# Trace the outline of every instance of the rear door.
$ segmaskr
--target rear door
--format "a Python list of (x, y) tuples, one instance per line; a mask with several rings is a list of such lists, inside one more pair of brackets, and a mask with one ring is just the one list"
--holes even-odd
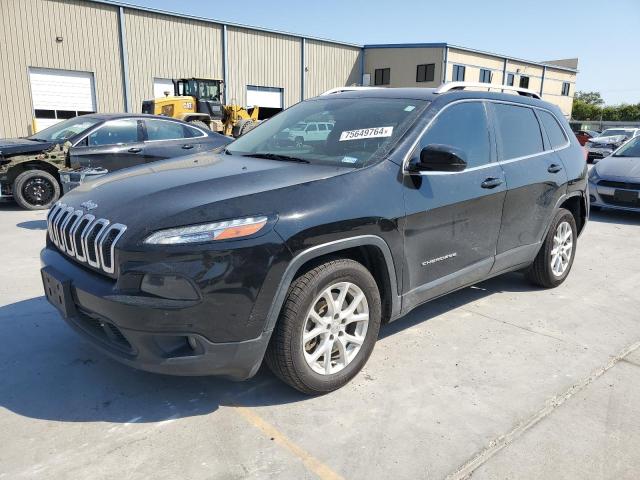
[(145, 137), (145, 157), (147, 162), (150, 162), (200, 152), (211, 148), (209, 136), (199, 129), (183, 123), (174, 121), (152, 118), (145, 118), (144, 121), (146, 136)]
[[(564, 146), (551, 147), (548, 139), (544, 137), (535, 108), (517, 104), (497, 102), (490, 102), (495, 120), (499, 159), (506, 176), (508, 189), (505, 203), (494, 271), (498, 271), (520, 263), (529, 261), (536, 252), (550, 222), (555, 207), (559, 199), (566, 190), (566, 171), (556, 150)], [(568, 139), (564, 139), (565, 146), (569, 146)]]
[(465, 152), (468, 164), (463, 172), (425, 172), (421, 175), (404, 175), (406, 215), (404, 231), (406, 267), (404, 308), (408, 309), (429, 299), (485, 277), (493, 265), (502, 214), (506, 185), (502, 169), (496, 160), (493, 138), (484, 102), (479, 100), (456, 103), (443, 107), (421, 139), (413, 155), (419, 155), (422, 148), (432, 144), (449, 145)]
[(113, 171), (139, 164), (144, 162), (145, 146), (142, 140), (142, 124), (140, 119), (132, 118), (108, 120), (79, 141), (70, 151), (71, 165), (75, 167), (105, 168), (109, 171)]

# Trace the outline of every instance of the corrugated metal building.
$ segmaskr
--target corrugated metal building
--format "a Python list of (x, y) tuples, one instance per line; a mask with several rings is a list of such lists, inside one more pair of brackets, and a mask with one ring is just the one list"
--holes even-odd
[(142, 100), (159, 96), (172, 88), (171, 79), (196, 77), (224, 80), (224, 101), (245, 106), (286, 107), (335, 87), (359, 84), (432, 87), (466, 74), (465, 81), (477, 81), (478, 76), (493, 84), (524, 83), (543, 92), (544, 99), (560, 105), (566, 116), (570, 114), (578, 61), (532, 62), (445, 44), (358, 45), (136, 7), (109, 0), (0, 0), (0, 103), (6, 107), (0, 118), (0, 137), (23, 136), (63, 119), (87, 112), (141, 112)]

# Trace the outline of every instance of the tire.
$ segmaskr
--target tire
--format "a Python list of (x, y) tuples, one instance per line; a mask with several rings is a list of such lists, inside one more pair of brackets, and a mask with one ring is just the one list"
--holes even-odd
[(13, 196), (18, 205), (25, 209), (32, 210), (37, 210), (48, 209), (60, 198), (60, 186), (57, 179), (51, 174), (43, 170), (28, 170), (18, 175), (15, 180), (13, 186)]
[[(360, 371), (370, 356), (378, 336), (381, 319), (381, 302), (376, 282), (369, 271), (360, 263), (347, 259), (336, 259), (318, 266), (296, 279), (291, 286), (265, 355), (265, 361), (275, 375), (290, 386), (308, 395), (316, 395), (328, 393), (345, 385)], [(330, 294), (335, 301), (342, 291), (346, 289), (340, 312), (348, 313), (349, 308), (357, 304), (352, 316), (347, 317), (353, 322), (335, 316), (322, 296), (329, 287), (337, 287)], [(330, 351), (328, 358), (322, 353), (316, 361), (311, 361), (311, 357), (321, 351)], [(315, 318), (330, 322), (330, 326), (315, 323)], [(314, 337), (303, 344), (303, 332)], [(312, 309), (319, 314), (323, 314), (312, 318), (311, 313)], [(360, 347), (349, 339), (361, 341)], [(317, 309), (319, 305), (325, 305), (326, 310)], [(362, 320), (368, 313), (368, 321)], [(322, 332), (313, 336), (315, 330)], [(358, 302), (361, 293), (364, 298)], [(332, 345), (329, 349), (323, 348)]]
[[(536, 258), (525, 274), (528, 280), (534, 284), (546, 288), (554, 288), (563, 283), (570, 271), (574, 261), (577, 244), (577, 229), (575, 220), (571, 212), (565, 209), (560, 209), (555, 215), (543, 244)], [(564, 255), (560, 255), (559, 263), (555, 263), (557, 269), (552, 266), (556, 244), (556, 239), (560, 239), (561, 251), (564, 251)], [(570, 228), (570, 236), (562, 236), (561, 228)], [(571, 241), (571, 248), (567, 255), (567, 241)], [(569, 235), (569, 229), (564, 232)], [(566, 241), (561, 239), (566, 237)]]
[(304, 145), (304, 138), (299, 136), (295, 138), (295, 144), (296, 148), (302, 148)]
[(211, 129), (209, 125), (205, 122), (201, 120), (193, 120), (188, 122), (189, 123), (197, 127), (203, 128), (209, 130)]

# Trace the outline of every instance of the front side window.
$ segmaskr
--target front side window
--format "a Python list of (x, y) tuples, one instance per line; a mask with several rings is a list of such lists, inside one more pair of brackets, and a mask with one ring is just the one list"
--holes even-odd
[(374, 84), (377, 85), (389, 85), (390, 83), (390, 68), (384, 68), (382, 69), (376, 69), (375, 71), (374, 80)]
[(539, 115), (550, 142), (552, 150), (567, 145), (567, 139), (563, 131), (555, 117), (551, 113), (542, 110), (538, 110)]
[(311, 124), (307, 127), (306, 131), (308, 132), (312, 132), (317, 131), (317, 125), (315, 124)]
[[(358, 168), (381, 160), (407, 131), (429, 103), (423, 100), (390, 98), (336, 98), (318, 97), (297, 104), (271, 118), (231, 143), (226, 149), (227, 153), (257, 158), (353, 168)], [(318, 138), (302, 136), (297, 128), (300, 124), (316, 126), (317, 123), (331, 124), (331, 128)]]
[(139, 120), (129, 118), (110, 121), (105, 124), (87, 136), (89, 147), (125, 144), (132, 143), (136, 143), (140, 141), (139, 132)]
[(499, 136), (502, 154), (502, 160), (507, 160), (540, 153), (544, 150), (540, 127), (534, 112), (531, 108), (518, 106), (507, 104), (495, 103), (493, 106), (495, 113), (497, 131)]
[(482, 83), (491, 83), (491, 79), (492, 75), (491, 76), (491, 71), (487, 69), (480, 69), (479, 81)]
[(433, 144), (452, 146), (465, 152), (468, 168), (484, 165), (491, 161), (491, 148), (488, 124), (484, 105), (480, 102), (464, 102), (446, 107), (436, 118), (420, 141), (421, 149)]
[(529, 87), (529, 77), (525, 76), (521, 76), (519, 82), (519, 87), (528, 89)]
[(421, 82), (429, 82), (434, 81), (435, 75), (435, 64), (424, 64), (422, 65), (418, 65), (417, 68), (416, 78), (416, 82), (420, 83)]
[(460, 65), (453, 65), (453, 81), (464, 81), (465, 77), (465, 67)]
[(179, 139), (184, 138), (187, 136), (183, 125), (176, 122), (153, 119), (145, 119), (145, 123), (147, 134), (147, 140), (151, 141)]

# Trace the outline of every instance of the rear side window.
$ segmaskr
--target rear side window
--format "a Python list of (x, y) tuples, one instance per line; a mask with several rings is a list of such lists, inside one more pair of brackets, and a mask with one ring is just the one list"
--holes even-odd
[(491, 160), (491, 148), (488, 125), (484, 105), (480, 102), (465, 102), (450, 106), (443, 111), (436, 118), (421, 140), (419, 147), (423, 148), (431, 144), (439, 144), (453, 146), (466, 152), (468, 168), (488, 164)]
[(503, 160), (507, 160), (543, 152), (543, 142), (540, 127), (534, 112), (531, 108), (505, 104), (495, 103), (493, 106), (496, 116), (496, 125), (500, 140)]
[(187, 137), (185, 130), (182, 124), (176, 122), (152, 119), (146, 119), (145, 124), (147, 131), (147, 138), (149, 141), (164, 140), (178, 139)]
[(541, 110), (538, 111), (541, 120), (550, 142), (552, 150), (566, 145), (567, 139), (563, 131), (555, 117), (551, 113)]
[(88, 136), (88, 146), (99, 146), (135, 143), (139, 141), (138, 126), (138, 120), (134, 119), (121, 119), (107, 122), (102, 126)]

